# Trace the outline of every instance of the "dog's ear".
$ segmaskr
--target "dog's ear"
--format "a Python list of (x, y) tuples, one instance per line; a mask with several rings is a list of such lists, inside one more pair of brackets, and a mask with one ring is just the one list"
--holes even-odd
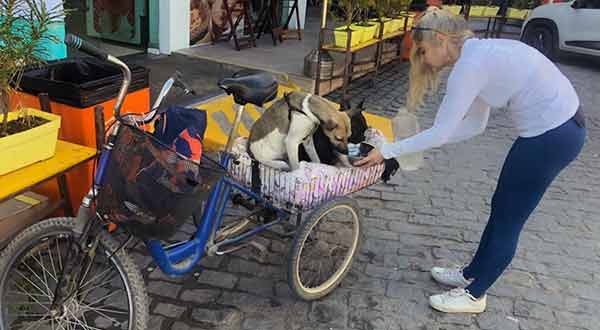
[(335, 129), (338, 127), (338, 123), (331, 119), (329, 119), (322, 122), (322, 124), (323, 128), (330, 131)]

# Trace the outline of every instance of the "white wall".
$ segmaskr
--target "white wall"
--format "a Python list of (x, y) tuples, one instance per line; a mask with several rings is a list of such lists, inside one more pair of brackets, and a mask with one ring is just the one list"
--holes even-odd
[(159, 47), (160, 53), (167, 54), (180, 49), (189, 48), (190, 39), (190, 0), (159, 0)]

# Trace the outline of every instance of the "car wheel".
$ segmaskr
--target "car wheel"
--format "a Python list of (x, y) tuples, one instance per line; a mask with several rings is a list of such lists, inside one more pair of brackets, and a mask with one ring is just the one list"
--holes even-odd
[(552, 29), (546, 25), (538, 24), (534, 24), (527, 27), (523, 37), (523, 42), (535, 48), (551, 60), (555, 58), (557, 52), (556, 37)]

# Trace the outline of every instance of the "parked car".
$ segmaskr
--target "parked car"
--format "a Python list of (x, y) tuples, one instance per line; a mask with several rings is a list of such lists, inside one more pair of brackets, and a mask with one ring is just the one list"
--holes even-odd
[(523, 25), (521, 32), (521, 40), (537, 49), (548, 57), (552, 59), (562, 51), (596, 56), (600, 56), (600, 0), (576, 0), (562, 3), (551, 3), (537, 7), (532, 11)]

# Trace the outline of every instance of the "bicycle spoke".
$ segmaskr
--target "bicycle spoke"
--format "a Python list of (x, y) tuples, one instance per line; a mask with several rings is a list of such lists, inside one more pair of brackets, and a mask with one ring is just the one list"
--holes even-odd
[[(39, 261), (32, 256), (32, 258), (34, 258), (47, 274), (50, 275), (55, 282), (58, 282), (57, 279), (56, 273), (52, 273), (48, 270), (46, 268), (41, 261), (42, 259), (41, 253), (42, 252), (38, 251), (39, 259), (40, 257)], [(53, 262), (51, 258), (51, 263), (54, 269), (54, 267)], [(47, 251), (50, 252), (49, 254), (51, 257), (51, 252), (52, 251)]]
[[(103, 307), (108, 307), (106, 306), (95, 307), (87, 306), (87, 305), (83, 307), (85, 307), (89, 310), (97, 312), (99, 314), (108, 318), (107, 316), (106, 316), (99, 312), (104, 312), (118, 314), (128, 315), (129, 313), (114, 309), (107, 309)], [(117, 321), (116, 320), (111, 318), (111, 320)]]
[(81, 285), (81, 288), (85, 287), (87, 285), (91, 282), (107, 273), (107, 272), (111, 270), (110, 268), (106, 268), (104, 271), (96, 275), (91, 279)]
[[(76, 323), (71, 321), (73, 325), (79, 325), (85, 329), (87, 329), (94, 328), (88, 325), (86, 320), (85, 324), (81, 322), (73, 312), (69, 310), (70, 311), (68, 311), (71, 316), (72, 319), (76, 321)], [(83, 313), (82, 316), (83, 318)]]
[(57, 283), (58, 283), (58, 273), (55, 267), (54, 262), (52, 255), (52, 249), (50, 248), (48, 249), (50, 261), (54, 272), (54, 278)]
[[(81, 323), (78, 324), (78, 323), (72, 321), (66, 320), (64, 321), (71, 326), (76, 325), (81, 325)], [(86, 327), (92, 330), (103, 330), (99, 328), (98, 328), (88, 325)], [(75, 329), (74, 327), (72, 328), (66, 328), (69, 329)]]
[(32, 326), (36, 326), (37, 327), (32, 329), (34, 329), (37, 329), (43, 322), (47, 322), (50, 320), (46, 319), (41, 319), (39, 320), (34, 323), (30, 325), (25, 329), (23, 330), (28, 330), (33, 328), (32, 327)]
[(12, 294), (23, 295), (33, 297), (43, 297), (48, 298), (48, 296), (44, 294), (36, 294), (26, 293), (18, 291), (8, 291), (8, 294)]
[(119, 291), (115, 291), (108, 295), (104, 297), (102, 297), (94, 301), (95, 302), (88, 303), (85, 305), (90, 307), (100, 302), (101, 301), (106, 299), (110, 297), (120, 293), (120, 289)]
[(33, 286), (38, 289), (40, 293), (45, 294), (47, 298), (49, 298), (51, 301), (51, 296), (46, 294), (44, 291), (44, 290), (41, 289), (27, 277), (20, 272), (21, 271), (15, 270), (15, 272), (28, 282)]
[(107, 314), (103, 313), (105, 311), (109, 313), (119, 313), (128, 315), (128, 313), (126, 311), (125, 313), (118, 311), (113, 311), (96, 308), (89, 308), (86, 306), (81, 306), (88, 309), (88, 311), (94, 312), (99, 315), (109, 320), (114, 323), (119, 323), (120, 325), (120, 322), (112, 317), (108, 316)]
[(52, 295), (51, 291), (47, 283), (47, 281), (42, 280), (39, 276), (28, 264), (24, 263), (27, 268), (31, 271), (32, 275), (36, 277), (41, 282), (46, 286), (46, 292), (49, 298)]
[(100, 284), (90, 288), (86, 288), (85, 290), (82, 290), (78, 293), (81, 295), (87, 294), (90, 291), (97, 288), (101, 288), (105, 285), (110, 284), (112, 280), (112, 278)]
[[(49, 311), (49, 309), (40, 302), (39, 301), (39, 300), (32, 296), (28, 296), (36, 302), (47, 311)], [(45, 298), (49, 298), (49, 302), (51, 301), (50, 297), (45, 296), (47, 297)], [(16, 284), (17, 287), (21, 288), (20, 285)]]

